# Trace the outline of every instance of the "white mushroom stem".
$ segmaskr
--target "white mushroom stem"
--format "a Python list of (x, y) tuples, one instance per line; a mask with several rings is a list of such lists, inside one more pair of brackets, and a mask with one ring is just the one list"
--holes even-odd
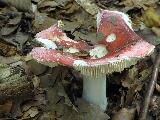
[(83, 75), (83, 98), (90, 103), (98, 106), (103, 110), (106, 110), (107, 105), (108, 103), (107, 104), (106, 89), (106, 75), (102, 75), (97, 77), (92, 77)]

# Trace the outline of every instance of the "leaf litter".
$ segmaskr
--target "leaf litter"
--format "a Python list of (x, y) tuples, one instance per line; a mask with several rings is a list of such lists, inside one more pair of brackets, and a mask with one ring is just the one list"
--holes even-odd
[[(134, 30), (147, 41), (154, 44), (158, 48), (160, 41), (160, 31), (159, 33), (160, 26), (159, 22), (160, 20), (159, 11), (160, 7), (157, 0), (121, 0), (123, 1), (116, 0), (112, 1), (96, 0), (51, 0), (27, 0), (25, 8), (23, 1), (17, 0), (14, 2), (10, 0), (6, 0), (0, 7), (0, 23), (1, 21), (0, 30), (0, 70), (6, 73), (7, 76), (0, 75), (0, 85), (5, 86), (9, 94), (5, 95), (0, 89), (0, 114), (0, 118), (5, 119), (29, 119), (42, 120), (46, 119), (61, 120), (106, 120), (110, 118), (114, 120), (132, 120), (136, 119), (140, 112), (140, 109), (144, 94), (147, 89), (147, 84), (151, 75), (154, 59), (147, 58), (142, 62), (140, 62), (130, 68), (125, 70), (121, 73), (115, 73), (111, 75), (108, 75), (109, 81), (108, 80), (107, 96), (109, 100), (108, 110), (104, 113), (97, 106), (91, 105), (82, 99), (82, 78), (78, 72), (69, 68), (61, 67), (49, 68), (26, 57), (27, 53), (34, 47), (38, 45), (34, 43), (34, 38), (35, 34), (47, 28), (57, 22), (57, 20), (62, 20), (64, 24), (62, 28), (67, 35), (69, 37), (76, 40), (86, 40), (89, 44), (96, 43), (99, 39), (103, 38), (103, 34), (96, 34), (96, 23), (95, 16), (100, 9), (104, 9), (123, 11), (127, 13), (131, 18), (133, 22)], [(152, 98), (148, 116), (153, 119), (159, 119), (160, 117), (159, 111), (160, 103), (159, 94), (157, 94), (159, 87), (158, 87), (160, 79), (158, 78), (156, 89)], [(13, 86), (18, 84), (22, 85), (22, 87), (18, 87), (14, 92), (16, 94), (10, 94), (9, 91), (11, 91)], [(82, 56), (87, 57), (89, 54), (82, 51), (78, 56)], [(29, 82), (31, 86), (27, 89), (24, 89), (23, 85), (29, 85), (24, 82)], [(1, 99), (2, 95), (7, 97), (5, 99)], [(32, 93), (29, 95), (24, 95), (24, 93)], [(11, 72), (12, 70), (17, 72)]]

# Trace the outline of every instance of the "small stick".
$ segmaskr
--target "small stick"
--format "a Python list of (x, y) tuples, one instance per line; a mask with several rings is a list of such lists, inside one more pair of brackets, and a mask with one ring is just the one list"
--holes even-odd
[(153, 96), (153, 91), (154, 91), (157, 80), (158, 73), (159, 69), (160, 61), (160, 53), (158, 53), (158, 56), (157, 56), (153, 70), (151, 81), (150, 81), (148, 89), (146, 95), (145, 94), (144, 105), (142, 107), (142, 111), (141, 109), (139, 120), (146, 120), (147, 115), (150, 102), (151, 98), (152, 94)]

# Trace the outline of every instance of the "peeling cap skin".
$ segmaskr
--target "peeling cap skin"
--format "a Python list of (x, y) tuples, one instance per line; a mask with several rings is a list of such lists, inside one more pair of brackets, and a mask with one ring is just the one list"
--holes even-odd
[(58, 24), (56, 24), (54, 25), (49, 28), (38, 33), (37, 33), (35, 37), (38, 38), (45, 39), (43, 40), (47, 39), (57, 43), (58, 44), (65, 47), (66, 48), (72, 48), (70, 47), (75, 48), (81, 50), (89, 49), (90, 47), (88, 44), (83, 41), (75, 41), (66, 36), (66, 35), (58, 26)]
[[(104, 74), (108, 74), (114, 72), (119, 72), (124, 70), (124, 68), (127, 68), (137, 63), (137, 61), (151, 54), (154, 50), (154, 46), (145, 41), (140, 37), (132, 30), (130, 25), (126, 22), (129, 18), (124, 17), (124, 13), (112, 11), (104, 10), (102, 10), (98, 15), (99, 19), (97, 24), (98, 30), (96, 31), (103, 33), (105, 37), (96, 44), (98, 44), (105, 45), (108, 52), (105, 56), (96, 59), (92, 59), (92, 56), (88, 57), (85, 59), (76, 56), (70, 53), (66, 53), (58, 50), (42, 48), (38, 47), (39, 48), (34, 48), (30, 54), (36, 59), (41, 62), (56, 63), (75, 68), (75, 69), (80, 70), (82, 74), (94, 76), (95, 75)], [(89, 50), (93, 49), (84, 42), (79, 42), (72, 40), (65, 35), (57, 26), (57, 25), (52, 26), (52, 27), (37, 34), (36, 37), (40, 37), (44, 39), (49, 39), (54, 41), (53, 38), (59, 38), (55, 40), (60, 45), (65, 46), (63, 47), (68, 48), (72, 47), (80, 50), (85, 49)]]

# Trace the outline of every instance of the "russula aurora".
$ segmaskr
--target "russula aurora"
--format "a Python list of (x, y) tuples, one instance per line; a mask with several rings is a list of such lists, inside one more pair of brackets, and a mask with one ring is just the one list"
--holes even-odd
[(62, 46), (66, 49), (70, 50), (74, 48), (80, 50), (84, 50), (88, 52), (90, 56), (84, 59), (73, 54), (69, 52), (66, 52), (55, 49), (49, 49), (40, 47), (34, 48), (30, 54), (31, 54), (33, 58), (43, 63), (57, 63), (66, 66), (72, 67), (77, 70), (80, 71), (83, 76), (83, 97), (89, 102), (93, 104), (97, 105), (103, 110), (105, 110), (107, 106), (106, 89), (106, 75), (115, 72), (120, 72), (132, 65), (136, 64), (138, 60), (150, 55), (154, 50), (154, 46), (145, 41), (134, 32), (131, 27), (131, 22), (127, 15), (123, 13), (115, 11), (103, 10), (97, 15), (97, 32), (100, 32), (104, 34), (104, 38), (98, 41), (97, 44), (91, 47), (83, 41), (75, 41), (67, 37), (65, 33), (57, 26), (59, 25), (54, 25), (48, 29), (41, 32), (36, 35), (36, 38), (47, 39), (57, 44), (57, 46)]

